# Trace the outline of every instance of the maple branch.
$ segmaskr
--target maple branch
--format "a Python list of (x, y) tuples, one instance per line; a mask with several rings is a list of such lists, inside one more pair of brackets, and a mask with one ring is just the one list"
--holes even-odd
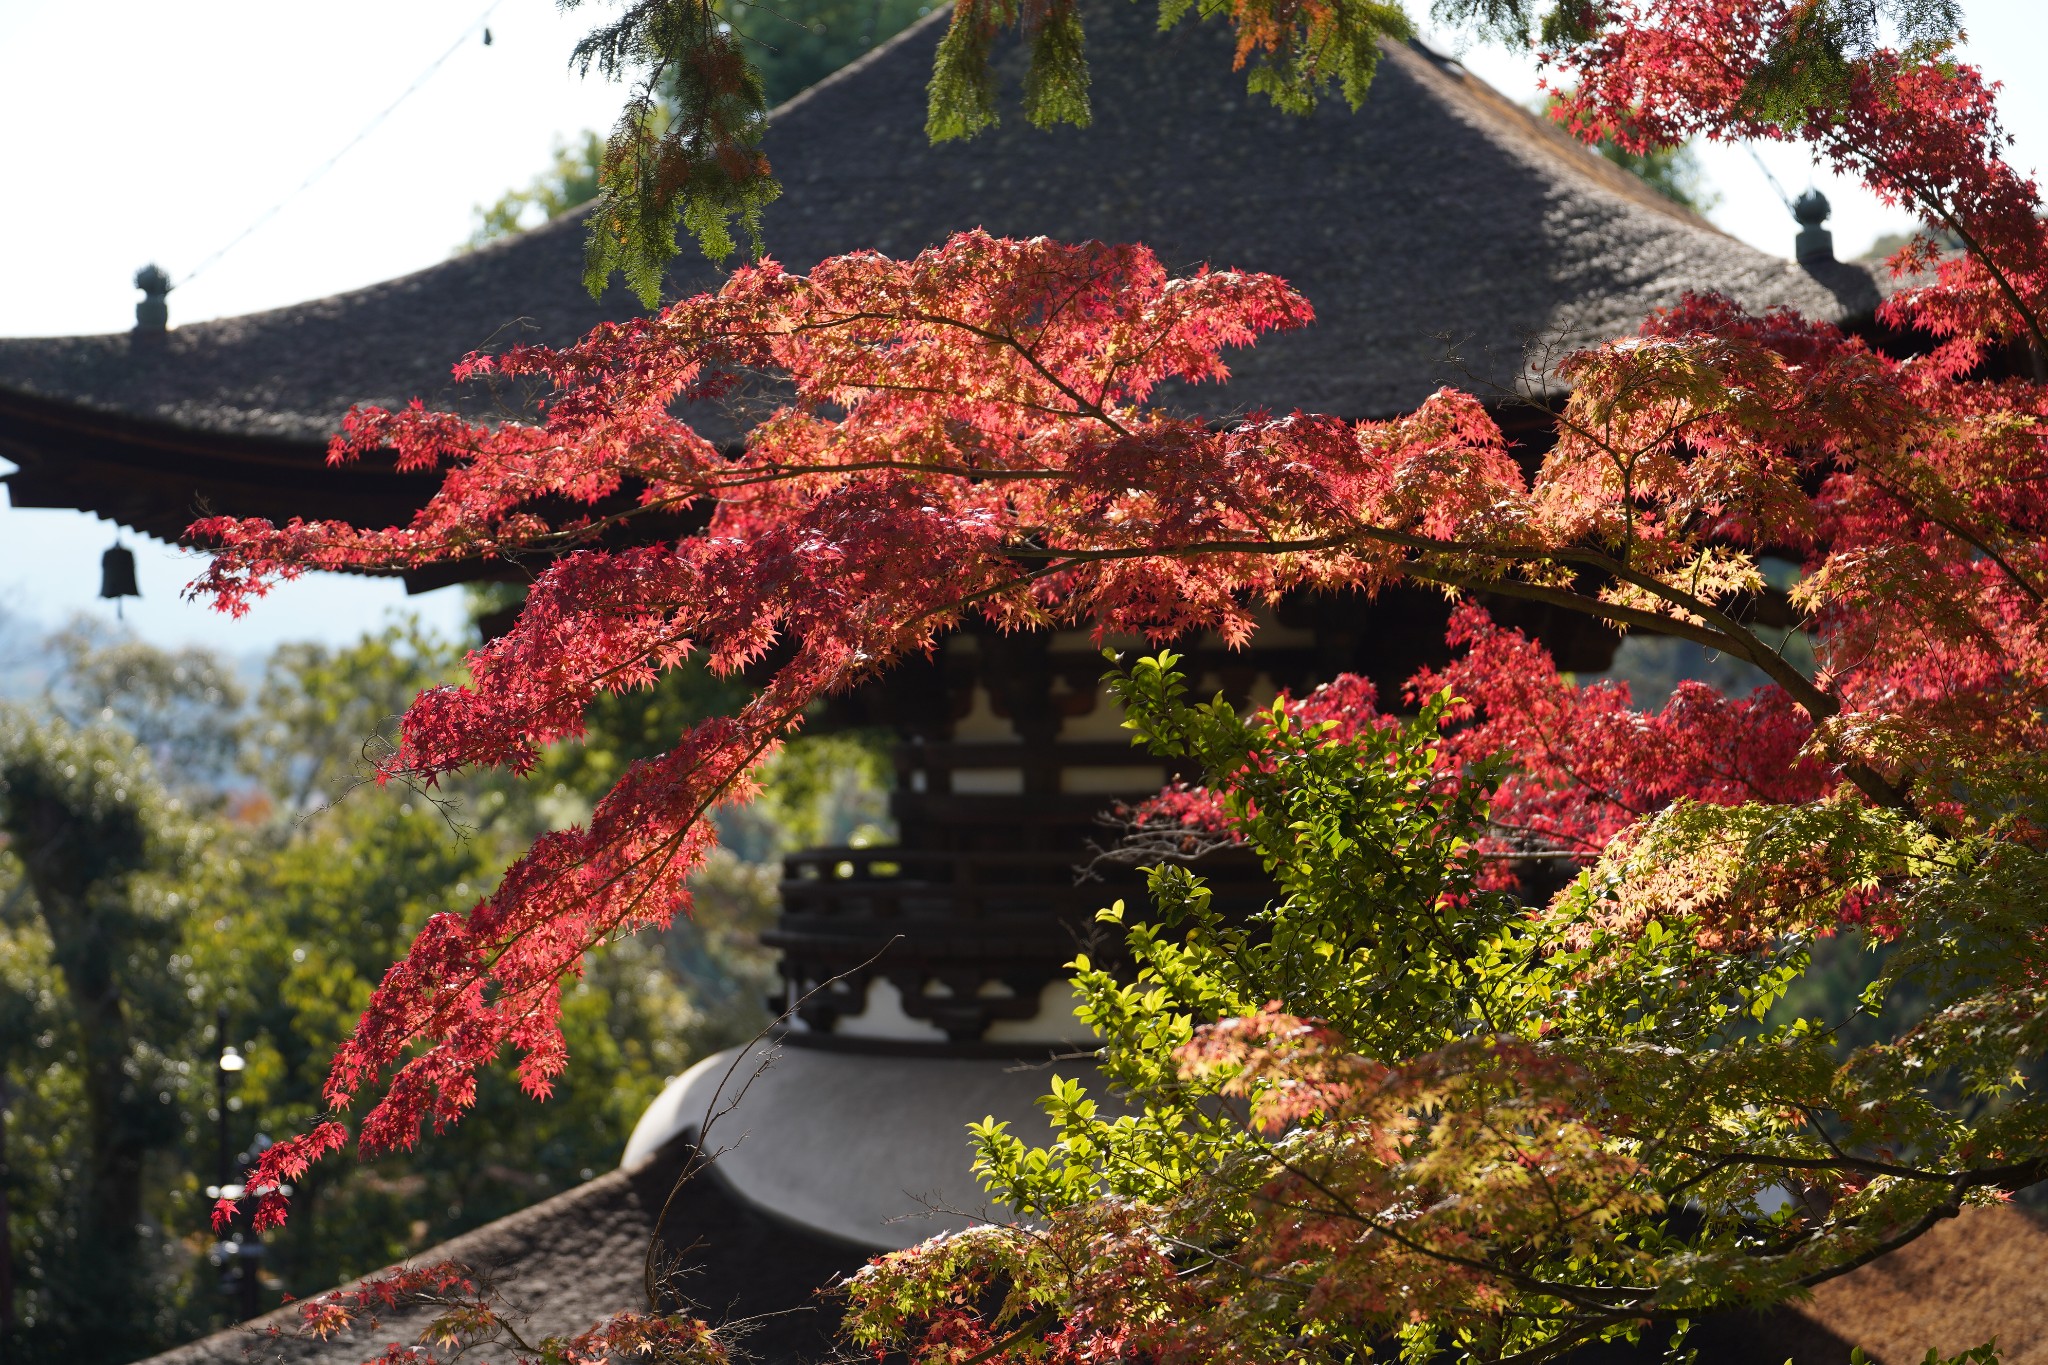
[[(1841, 1154), (1831, 1158), (1805, 1158), (1737, 1151), (1716, 1156), (1718, 1161), (1789, 1170), (1825, 1171), (1835, 1169), (1853, 1170), (1861, 1173), (1927, 1183), (1950, 1184), (1960, 1193), (1982, 1188), (2017, 1191), (2048, 1177), (2048, 1155), (2021, 1162), (1949, 1172), (1925, 1170)], [(1675, 1143), (1670, 1149), (1701, 1160), (1714, 1157), (1713, 1153)]]
[(1564, 1334), (1519, 1352), (1497, 1358), (1491, 1365), (1534, 1365), (1551, 1360), (1560, 1353), (1573, 1348), (1607, 1327), (1638, 1320), (1644, 1315), (1632, 1312), (1611, 1313), (1593, 1317), (1571, 1326)]
[(1018, 355), (1045, 380), (1074, 404), (1074, 413), (1065, 415), (1085, 415), (1101, 422), (1121, 436), (1129, 436), (1129, 432), (1097, 403), (1090, 400), (1047, 368), (1034, 352), (1010, 332), (983, 327), (943, 314), (909, 310), (891, 312), (855, 310), (834, 315), (833, 322), (820, 327), (863, 321), (884, 321), (899, 322), (906, 319), (936, 326), (952, 328), (1008, 348)]
[[(1642, 573), (1621, 560), (1595, 552), (1570, 551), (1559, 557), (1566, 562), (1576, 562), (1599, 568), (1717, 626), (1718, 648), (1729, 647), (1766, 673), (1796, 699), (1818, 721), (1836, 714), (1840, 703), (1816, 687), (1745, 626), (1713, 604), (1649, 574)], [(1649, 612), (1653, 621), (1670, 619)]]
[(1668, 1205), (1679, 1195), (1735, 1164), (1733, 1160), (1715, 1159), (1704, 1164), (1700, 1170), (1672, 1185), (1658, 1190), (1659, 1197)]
[(1017, 546), (1007, 551), (1013, 558), (1055, 560), (1052, 572), (1083, 563), (1144, 558), (1171, 558), (1226, 554), (1283, 555), (1338, 549), (1357, 541), (1373, 541), (1428, 554), (1483, 556), (1515, 562), (1550, 562), (1600, 568), (1706, 618), (1720, 621), (1721, 630), (1698, 626), (1679, 618), (1616, 604), (1566, 590), (1443, 569), (1418, 561), (1404, 561), (1395, 572), (1467, 591), (1486, 591), (1567, 607), (1573, 611), (1684, 638), (1742, 656), (1772, 676), (1818, 720), (1837, 714), (1840, 704), (1813, 685), (1747, 629), (1712, 606), (1599, 552), (1567, 548), (1509, 547), (1477, 542), (1446, 541), (1384, 528), (1360, 527), (1326, 536), (1291, 541), (1223, 540), (1100, 549)]
[(1851, 1273), (1914, 1241), (1938, 1224), (1960, 1214), (1962, 1190), (1956, 1190), (1949, 1200), (1930, 1209), (1919, 1218), (1894, 1235), (1867, 1248), (1863, 1252), (1794, 1280), (1789, 1287), (1810, 1288)]
[[(1227, 554), (1279, 555), (1337, 549), (1356, 541), (1374, 541), (1424, 553), (1488, 557), (1516, 562), (1548, 562), (1598, 568), (1718, 625), (1714, 628), (1573, 592), (1494, 576), (1480, 576), (1440, 568), (1415, 560), (1404, 561), (1395, 572), (1467, 591), (1484, 591), (1546, 603), (1620, 624), (1676, 636), (1739, 655), (1769, 675), (1818, 722), (1839, 714), (1840, 702), (1817, 687), (1745, 627), (1718, 608), (1600, 552), (1585, 549), (1505, 546), (1439, 540), (1384, 528), (1360, 527), (1326, 536), (1293, 541), (1215, 540), (1174, 545), (1088, 549), (1017, 546), (1007, 552), (1014, 558), (1052, 560), (1044, 572), (1051, 573), (1082, 563), (1155, 557), (1167, 558)], [(1863, 762), (1844, 762), (1843, 773), (1879, 806), (1911, 812), (1913, 808), (1906, 790)]]
[(1884, 475), (1866, 464), (1862, 468), (1879, 488), (1963, 541), (1991, 561), (2038, 606), (2048, 605), (2048, 598), (2014, 565), (1985, 539), (1977, 535), (1960, 522), (1945, 516), (1927, 502), (1898, 483), (1887, 480)]
[[(746, 758), (734, 767), (732, 775), (714, 785), (676, 829), (654, 847), (583, 892), (575, 904), (600, 905), (605, 893), (652, 865), (664, 870), (684, 845), (698, 822), (749, 766), (801, 712), (800, 708), (787, 710), (758, 735)], [(490, 945), (492, 951), (465, 972), (448, 977), (456, 997), (469, 987), (492, 979), (506, 956), (546, 926), (536, 923), (496, 939)], [(577, 943), (556, 958), (525, 966), (526, 983), (509, 991), (514, 998), (524, 994), (529, 1001), (522, 1018), (532, 1018), (542, 1007), (539, 993), (547, 982), (561, 979), (588, 948)], [(633, 918), (648, 891), (644, 877), (624, 906), (597, 922), (600, 934), (608, 934)], [(415, 1024), (399, 1041), (391, 1056), (401, 1055), (405, 1046), (420, 1038), (431, 1036), (440, 1022), (430, 1017)], [(604, 848), (588, 851), (574, 866), (587, 867)], [(503, 994), (497, 1007), (503, 1011)]]
[(1672, 1144), (1670, 1150), (1703, 1161), (1711, 1160), (1720, 1166), (1739, 1164), (1790, 1170), (1824, 1171), (1842, 1169), (1909, 1180), (1937, 1183), (1951, 1183), (1967, 1174), (1925, 1170), (1841, 1154), (1826, 1158), (1806, 1158), (1742, 1151), (1715, 1153), (1682, 1144)]
[(1935, 214), (1963, 244), (1966, 251), (1988, 272), (2033, 338), (2033, 357), (2037, 372), (2048, 359), (2048, 335), (2034, 309), (2027, 304), (2002, 268), (1947, 203), (1930, 188), (1921, 185), (1912, 187), (1912, 195)]
[[(1683, 638), (1707, 647), (1747, 655), (1736, 638), (1718, 630), (1692, 624), (1683, 619), (1603, 601), (1597, 597), (1508, 578), (1477, 576), (1420, 564), (1406, 564), (1401, 570), (1409, 576), (1466, 591), (1481, 591), (1557, 606), (1619, 624)], [(1838, 705), (1793, 671), (1800, 688), (1786, 688), (1806, 707), (1808, 693), (1814, 700), (1808, 711), (1820, 710), (1823, 715), (1833, 715)]]
[(1058, 1312), (1052, 1307), (1044, 1307), (1014, 1332), (985, 1348), (959, 1360), (953, 1365), (980, 1365), (1052, 1325), (1058, 1318)]
[[(958, 389), (938, 386), (888, 382), (870, 377), (859, 380), (857, 386), (862, 389), (885, 393), (924, 394), (942, 398), (959, 398)], [(1005, 397), (996, 401), (1005, 407), (1061, 418), (1071, 418), (1094, 415), (1086, 412), (1013, 397)]]
[[(1555, 605), (1623, 624), (1685, 638), (1712, 648), (1728, 649), (1750, 660), (1795, 698), (1817, 722), (1839, 713), (1839, 703), (1809, 682), (1778, 655), (1737, 625), (1735, 635), (1711, 630), (1675, 618), (1612, 604), (1576, 593), (1505, 579), (1474, 579), (1468, 576), (1407, 566), (1409, 575), (1469, 590), (1481, 590)], [(1842, 764), (1843, 774), (1878, 806), (1910, 813), (1915, 809), (1906, 790), (1866, 764), (1852, 761)], [(1755, 643), (1755, 653), (1741, 645), (1745, 638)], [(1729, 620), (1716, 610), (1714, 616)]]
[[(1614, 1286), (1595, 1292), (1584, 1287), (1543, 1280), (1497, 1262), (1482, 1260), (1435, 1248), (1399, 1230), (1395, 1225), (1361, 1211), (1345, 1196), (1297, 1164), (1270, 1142), (1262, 1148), (1271, 1161), (1323, 1194), (1339, 1217), (1352, 1221), (1423, 1257), (1500, 1278), (1520, 1289), (1559, 1298), (1591, 1311), (1613, 1313), (1624, 1309), (1586, 1297), (1589, 1293), (1605, 1292), (1633, 1300), (1655, 1295), (1655, 1286)], [(1333, 1211), (1273, 1197), (1260, 1191), (1253, 1199), (1281, 1209), (1304, 1213)]]
[(877, 459), (824, 466), (760, 466), (760, 472), (744, 477), (721, 480), (707, 491), (714, 494), (725, 489), (865, 472), (901, 472), (955, 477), (968, 482), (1038, 482), (1059, 481), (1070, 477), (1065, 471), (1048, 468), (1002, 468)]

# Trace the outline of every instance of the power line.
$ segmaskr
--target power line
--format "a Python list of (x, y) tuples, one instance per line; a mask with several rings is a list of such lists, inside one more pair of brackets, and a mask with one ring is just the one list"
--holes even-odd
[(1750, 156), (1788, 212), (1797, 218), (1797, 214), (1792, 200), (1785, 192), (1779, 182), (1770, 170), (1752, 144), (1746, 147)]
[(214, 252), (175, 283), (174, 288), (187, 284), (256, 232), (320, 180), (350, 151), (360, 144), (427, 82), (455, 53), (467, 45), (472, 35), (483, 28), (489, 44), (489, 30), (483, 25), (504, 0), (493, 0), (451, 46), (432, 62), (396, 99), (373, 118), (347, 143), (318, 167), (292, 191), (266, 211), (227, 244)]

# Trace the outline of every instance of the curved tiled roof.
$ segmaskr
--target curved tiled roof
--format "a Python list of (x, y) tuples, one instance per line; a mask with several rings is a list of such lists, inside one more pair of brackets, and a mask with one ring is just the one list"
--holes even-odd
[[(1867, 269), (1829, 263), (1817, 271), (1750, 249), (1577, 145), (1451, 62), (1416, 46), (1391, 49), (1362, 111), (1331, 101), (1304, 120), (1248, 97), (1218, 25), (1159, 34), (1138, 7), (1115, 4), (1090, 13), (1094, 126), (1035, 131), (1015, 116), (975, 141), (932, 147), (923, 138), (923, 93), (944, 15), (938, 13), (776, 111), (766, 144), (786, 193), (765, 215), (769, 250), (794, 269), (857, 247), (906, 254), (978, 225), (1000, 234), (1146, 241), (1175, 269), (1204, 263), (1280, 273), (1311, 298), (1320, 322), (1236, 357), (1236, 378), (1210, 406), (1306, 408), (1365, 418), (1401, 411), (1459, 373), (1442, 363), (1448, 338), (1481, 380), (1504, 383), (1521, 370), (1524, 342), (1563, 331), (1582, 339), (1617, 335), (1688, 289), (1720, 289), (1755, 307), (1782, 303), (1841, 322), (1869, 315), (1878, 293)], [(517, 338), (561, 342), (637, 307), (621, 289), (593, 302), (580, 286), (583, 222), (575, 216), (363, 291), (153, 334), (0, 340), (0, 452), (22, 465), (17, 502), (108, 509), (126, 493), (125, 520), (198, 495), (223, 512), (319, 514), (314, 485), (341, 499), (341, 482), (316, 478), (303, 489), (269, 466), (302, 467), (351, 404), (424, 400), (488, 413), (497, 396), (453, 391), (447, 368), (464, 353)], [(691, 254), (670, 278), (677, 292), (714, 286), (718, 272)], [(225, 467), (207, 481), (184, 473), (210, 460)], [(84, 453), (104, 466), (59, 467)], [(1003, 71), (1015, 91), (1018, 56)]]
[[(415, 1264), (455, 1261), (491, 1281), (527, 1338), (581, 1331), (621, 1311), (646, 1311), (642, 1266), (659, 1213), (664, 1253), (683, 1258), (682, 1291), (708, 1320), (746, 1324), (737, 1337), (751, 1357), (768, 1362), (823, 1361), (831, 1355), (838, 1311), (818, 1290), (864, 1263), (871, 1250), (786, 1224), (731, 1193), (714, 1164), (675, 1189), (675, 1181), (691, 1151), (686, 1137), (635, 1169), (615, 1171), (420, 1253)], [(290, 1306), (151, 1358), (149, 1365), (359, 1365), (393, 1342), (412, 1342), (430, 1315), (421, 1312), (390, 1314), (375, 1333), (364, 1328), (323, 1340), (299, 1334), (299, 1309)]]

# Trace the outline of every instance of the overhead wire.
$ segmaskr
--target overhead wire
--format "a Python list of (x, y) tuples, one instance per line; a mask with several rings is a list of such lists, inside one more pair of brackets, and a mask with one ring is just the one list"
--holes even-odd
[(1749, 155), (1787, 211), (1797, 219), (1797, 213), (1792, 198), (1786, 194), (1780, 183), (1761, 157), (1753, 145), (1745, 145)]
[(463, 30), (453, 44), (439, 56), (394, 100), (360, 129), (346, 144), (312, 171), (298, 186), (262, 214), (225, 245), (209, 255), (172, 285), (174, 289), (189, 283), (254, 234), (323, 178), (344, 157), (367, 138), (416, 93), (482, 28), (489, 44), (488, 18), (505, 0), (494, 0)]

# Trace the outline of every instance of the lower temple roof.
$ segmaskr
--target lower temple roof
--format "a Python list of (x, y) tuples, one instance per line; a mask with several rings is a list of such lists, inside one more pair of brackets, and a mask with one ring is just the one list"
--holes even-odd
[[(631, 1169), (622, 1168), (416, 1255), (412, 1265), (456, 1261), (491, 1279), (508, 1307), (527, 1315), (518, 1326), (526, 1338), (580, 1331), (621, 1310), (647, 1311), (642, 1274), (650, 1235), (692, 1150), (685, 1138)], [(872, 1250), (793, 1226), (738, 1197), (713, 1167), (684, 1183), (661, 1220), (663, 1250), (685, 1257), (684, 1289), (712, 1321), (759, 1318), (740, 1339), (749, 1354), (765, 1362), (824, 1361), (832, 1352), (836, 1311), (816, 1291), (864, 1263)], [(324, 1340), (298, 1335), (299, 1308), (288, 1306), (152, 1358), (149, 1365), (360, 1365), (380, 1355), (388, 1343), (414, 1343), (428, 1313), (392, 1314), (378, 1332), (358, 1331)], [(510, 1353), (492, 1349), (485, 1356), (504, 1361)]]

